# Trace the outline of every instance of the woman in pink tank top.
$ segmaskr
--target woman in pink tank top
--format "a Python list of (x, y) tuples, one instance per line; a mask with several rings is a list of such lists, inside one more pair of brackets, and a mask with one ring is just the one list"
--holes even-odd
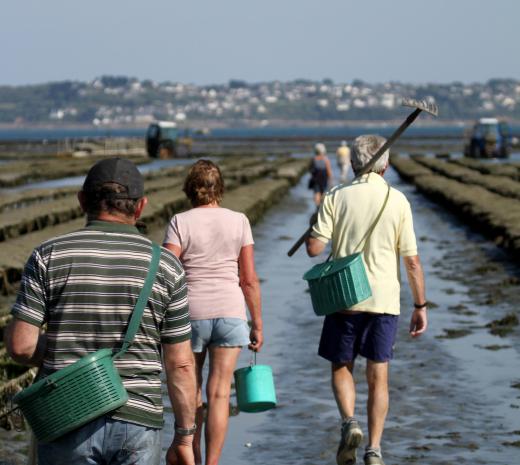
[[(224, 190), (224, 182), (219, 167), (209, 160), (199, 160), (189, 170), (183, 189), (194, 208), (172, 217), (166, 232), (164, 246), (180, 258), (186, 273), (192, 332), (192, 345), (196, 361), (198, 391), (197, 430), (193, 439), (193, 447), (196, 464), (202, 464), (200, 443), (201, 439), (203, 418), (202, 393), (202, 371), (207, 353), (209, 357), (209, 372), (206, 389), (207, 400), (206, 441), (206, 465), (218, 465), (227, 430), (231, 381), (241, 347), (248, 344), (250, 350), (259, 351), (263, 343), (260, 288), (254, 265), (253, 239), (249, 222), (245, 215), (220, 206)], [(252, 324), (250, 330), (247, 323), (246, 306), (249, 310)], [(192, 425), (179, 425), (188, 428)]]

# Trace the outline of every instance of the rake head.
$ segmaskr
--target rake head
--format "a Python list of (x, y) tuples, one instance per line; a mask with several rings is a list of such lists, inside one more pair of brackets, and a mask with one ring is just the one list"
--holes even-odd
[(438, 108), (436, 104), (425, 100), (419, 100), (408, 98), (402, 98), (402, 105), (422, 110), (434, 116), (438, 116)]

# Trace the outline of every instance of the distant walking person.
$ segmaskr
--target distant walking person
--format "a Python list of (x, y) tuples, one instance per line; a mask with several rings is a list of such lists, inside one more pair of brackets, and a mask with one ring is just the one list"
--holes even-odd
[(340, 179), (343, 183), (347, 180), (348, 172), (350, 167), (351, 161), (351, 153), (346, 141), (342, 140), (340, 147), (336, 150), (336, 158), (338, 167), (340, 170)]
[[(319, 355), (331, 362), (333, 391), (342, 420), (341, 437), (337, 455), (337, 465), (353, 465), (356, 461), (356, 451), (363, 438), (362, 430), (354, 415), (356, 393), (353, 372), (356, 356), (361, 355), (367, 359), (366, 374), (368, 385), (368, 443), (364, 457), (365, 465), (384, 465), (380, 445), (389, 403), (388, 384), (388, 366), (393, 354), (400, 304), (399, 256), (403, 257), (414, 301), (409, 331), (412, 337), (417, 337), (426, 330), (427, 322), (424, 277), (417, 250), (410, 205), (404, 195), (387, 184), (383, 177), (388, 166), (388, 151), (375, 164), (371, 172), (353, 180), (350, 184), (340, 184), (327, 193), (319, 210), (317, 221), (307, 242), (307, 251), (310, 256), (316, 256), (324, 250), (327, 242), (332, 241), (332, 251), (334, 258), (345, 257), (357, 252), (378, 215), (382, 212), (365, 246), (363, 256), (372, 293), (370, 298), (351, 307), (325, 317), (319, 348)], [(352, 166), (355, 174), (361, 171), (385, 141), (382, 137), (370, 135), (357, 137), (352, 152)]]
[(311, 162), (309, 169), (310, 173), (309, 188), (313, 190), (314, 194), (314, 201), (317, 207), (321, 202), (322, 196), (327, 189), (332, 180), (332, 171), (330, 161), (326, 154), (326, 146), (322, 143), (317, 143), (314, 148), (315, 154)]
[[(224, 192), (224, 183), (219, 167), (209, 160), (199, 160), (189, 170), (183, 189), (194, 208), (173, 217), (166, 232), (164, 245), (180, 258), (186, 271), (192, 328), (192, 344), (196, 365), (198, 386), (197, 409), (197, 424), (198, 430), (193, 443), (196, 464), (202, 463), (200, 444), (204, 414), (202, 399), (203, 365), (209, 353), (209, 372), (206, 389), (207, 399), (207, 414), (205, 430), (206, 465), (218, 465), (228, 427), (231, 380), (241, 348), (247, 344), (252, 351), (259, 351), (263, 343), (260, 288), (255, 269), (253, 239), (249, 221), (245, 215), (219, 206)], [(251, 329), (247, 326), (246, 303), (251, 316)]]
[[(130, 318), (146, 278), (152, 255), (152, 241), (140, 234), (135, 225), (147, 203), (141, 174), (132, 162), (120, 158), (110, 158), (98, 162), (90, 169), (78, 196), (80, 205), (87, 216), (86, 228), (47, 240), (35, 249), (26, 264), (16, 302), (11, 311), (13, 319), (6, 331), (6, 347), (10, 355), (21, 364), (40, 366), (39, 377), (45, 377), (102, 348), (117, 350), (121, 348)], [(191, 349), (191, 330), (189, 318), (185, 274), (178, 259), (167, 250), (161, 248), (159, 268), (135, 338), (126, 352), (114, 361), (130, 399), (123, 406), (82, 426), (51, 442), (38, 444), (38, 465), (129, 465), (160, 465), (163, 416), (161, 372), (164, 365), (169, 394), (175, 417), (175, 435), (167, 456), (175, 455), (182, 465), (194, 465), (192, 441), (195, 430), (195, 405), (196, 385), (195, 366)], [(46, 324), (45, 333), (40, 329)]]

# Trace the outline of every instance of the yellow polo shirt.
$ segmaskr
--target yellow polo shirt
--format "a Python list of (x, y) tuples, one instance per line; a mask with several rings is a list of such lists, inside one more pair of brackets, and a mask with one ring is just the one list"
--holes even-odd
[[(399, 256), (417, 256), (417, 247), (410, 205), (404, 194), (391, 187), (388, 202), (366, 245), (363, 257), (372, 292), (372, 297), (352, 307), (351, 310), (399, 315), (400, 311), (400, 269)], [(326, 193), (319, 210), (317, 221), (310, 235), (326, 243), (331, 239), (333, 258), (342, 258), (360, 251), (364, 248), (361, 241), (376, 218), (384, 202), (388, 189), (388, 185), (381, 175), (372, 172), (354, 180), (350, 183), (338, 185)]]
[(350, 163), (351, 155), (350, 148), (346, 146), (342, 146), (337, 149), (336, 153), (337, 161), (341, 163)]

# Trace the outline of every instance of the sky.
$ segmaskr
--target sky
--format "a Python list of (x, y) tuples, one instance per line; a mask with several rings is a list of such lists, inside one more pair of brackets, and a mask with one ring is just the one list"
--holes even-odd
[(23, 0), (15, 2), (3, 2), (0, 20), (0, 85), (17, 85), (66, 80), (88, 81), (103, 75), (121, 75), (153, 80), (200, 84), (219, 84), (237, 78), (253, 82), (302, 78), (316, 80), (328, 78), (341, 83), (359, 79), (372, 83), (399, 81), (409, 83), (484, 82), (491, 78), (520, 78), (520, 60), (518, 56), (520, 5), (518, 0), (350, 0), (88, 0)]

